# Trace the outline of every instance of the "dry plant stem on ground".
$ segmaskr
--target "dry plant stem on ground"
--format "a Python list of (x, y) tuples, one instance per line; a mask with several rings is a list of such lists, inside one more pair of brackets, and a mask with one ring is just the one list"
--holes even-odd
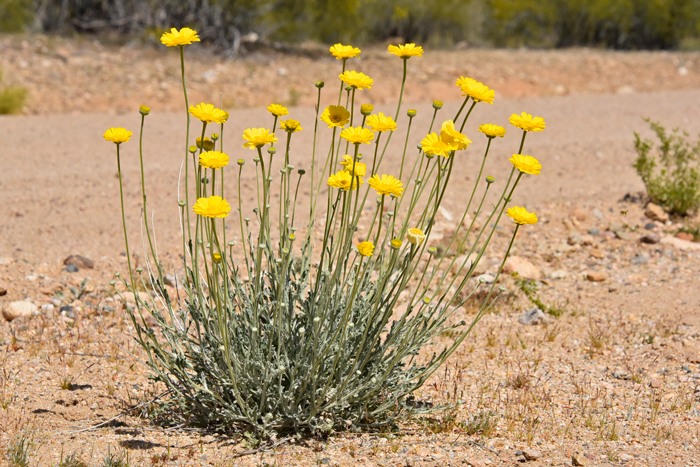
[[(445, 269), (435, 247), (427, 247), (454, 167), (472, 141), (462, 133), (477, 103), (494, 103), (494, 90), (466, 76), (456, 81), (465, 101), (453, 119), (442, 122), (439, 133), (432, 130), (442, 103), (435, 101), (433, 120), (414, 160), (407, 159), (407, 146), (404, 142), (400, 176), (405, 162), (413, 166), (405, 182), (383, 172), (382, 161), (398, 124), (411, 57), (415, 61), (424, 51), (413, 43), (387, 48), (403, 62), (402, 85), (393, 119), (365, 104), (356, 110), (355, 96), (375, 84), (369, 76), (347, 68), (347, 62), (362, 52), (357, 48), (336, 44), (329, 51), (342, 62), (338, 103), (346, 91), (345, 106), (316, 107), (311, 174), (312, 183), (309, 217), (296, 212), (298, 190), (306, 171), (294, 173), (292, 139), (304, 127), (295, 119), (280, 120), (289, 110), (278, 104), (269, 105), (273, 129), (249, 128), (243, 133), (244, 147), (252, 150), (257, 190), (252, 222), (240, 197), (240, 177), (247, 160), (238, 158), (238, 237), (227, 241), (226, 219), (232, 209), (226, 198), (224, 173), (230, 157), (224, 152), (224, 129), (230, 114), (210, 104), (188, 105), (184, 48), (199, 40), (195, 31), (185, 28), (163, 34), (162, 43), (179, 49), (183, 90), (187, 112), (184, 197), (181, 201), (183, 296), (172, 297), (165, 286), (163, 271), (147, 220), (142, 141), (148, 107), (141, 107), (140, 153), (146, 253), (145, 265), (132, 270), (123, 200), (122, 211), (129, 276), (116, 275), (122, 287), (134, 294), (135, 307), (127, 306), (137, 344), (146, 352), (146, 362), (154, 377), (169, 390), (168, 397), (152, 412), (160, 422), (223, 429), (246, 427), (260, 433), (289, 430), (318, 432), (371, 429), (392, 426), (414, 414), (432, 412), (440, 407), (414, 401), (414, 394), (461, 344), (505, 289), (496, 284), (521, 224), (536, 224), (537, 216), (520, 207), (507, 207), (523, 174), (538, 175), (542, 167), (534, 157), (522, 154), (527, 133), (545, 130), (544, 120), (525, 113), (512, 115), (509, 122), (523, 132), (518, 150), (509, 161), (514, 164), (503, 191), (488, 217), (489, 229), (481, 229), (468, 248), (465, 243), (484, 204), (482, 199), (464, 236), (460, 222), (450, 240), (477, 257), (458, 265), (464, 275), (446, 282), (455, 258)], [(469, 282), (505, 211), (517, 224), (494, 281)], [(463, 222), (472, 206), (492, 140), (505, 135), (505, 128), (486, 123), (477, 128), (489, 141), (476, 182), (462, 216)], [(455, 319), (453, 315), (482, 287), (489, 289), (470, 324)], [(120, 192), (123, 199), (120, 148), (132, 135), (122, 128), (109, 128), (104, 138), (116, 144)], [(446, 332), (457, 332), (458, 338), (427, 359), (417, 359), (420, 350)], [(319, 120), (333, 130), (326, 161), (316, 159)], [(375, 142), (371, 167), (361, 157), (360, 146)], [(190, 116), (202, 122), (194, 145), (190, 145)], [(413, 293), (403, 312), (396, 304), (405, 289)], [(364, 212), (372, 213), (369, 228), (360, 230)], [(284, 158), (278, 175), (273, 173), (273, 159)], [(326, 198), (325, 215), (317, 215), (321, 199)], [(408, 110), (409, 133), (416, 110)], [(487, 176), (484, 196), (495, 179)], [(319, 103), (324, 83), (317, 82)], [(242, 251), (244, 263), (233, 261)], [(284, 139), (277, 139), (278, 123)], [(213, 124), (218, 133), (208, 134)]]

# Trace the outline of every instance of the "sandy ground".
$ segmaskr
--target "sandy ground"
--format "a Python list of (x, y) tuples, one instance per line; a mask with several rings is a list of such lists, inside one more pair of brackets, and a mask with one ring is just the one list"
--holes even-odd
[[(584, 56), (615, 62), (595, 69), (603, 85), (585, 94), (522, 97), (505, 82), (498, 85), (499, 94), (512, 96), (476, 106), (465, 132), (475, 142), (456, 164), (440, 225), (447, 232), (464, 204), (464, 187), (471, 187), (486, 140), (476, 129), (480, 123), (496, 123), (509, 127), (509, 134), (493, 146), (486, 169), (501, 187), (520, 136), (506, 124), (511, 113), (525, 111), (546, 118), (547, 131), (527, 136), (526, 151), (544, 164), (541, 176), (524, 178), (516, 193), (514, 202), (538, 213), (542, 222), (519, 235), (514, 254), (535, 268), (544, 302), (564, 309), (564, 314), (534, 326), (519, 325), (518, 317), (531, 306), (510, 276), (502, 279), (508, 295), (418, 396), (435, 401), (465, 400), (457, 411), (407, 424), (396, 434), (334, 435), (329, 440), (283, 441), (274, 448), (236, 458), (249, 449), (239, 440), (186, 431), (163, 431), (134, 411), (99, 429), (83, 430), (150, 399), (155, 390), (144, 371), (113, 342), (135, 351), (120, 307), (107, 284), (115, 270), (125, 271), (114, 147), (101, 138), (106, 127), (123, 126), (136, 132), (140, 118), (135, 108), (126, 114), (84, 113), (0, 117), (0, 219), (0, 286), (8, 291), (0, 301), (27, 300), (44, 307), (39, 316), (0, 323), (5, 348), (0, 383), (4, 407), (0, 413), (0, 436), (4, 444), (20, 432), (32, 433), (35, 465), (54, 465), (68, 453), (78, 452), (89, 465), (99, 465), (108, 449), (129, 455), (130, 465), (411, 465), (572, 465), (572, 455), (583, 465), (698, 465), (700, 426), (700, 312), (698, 244), (672, 238), (688, 218), (655, 223), (644, 215), (644, 202), (622, 198), (644, 190), (632, 167), (634, 129), (647, 134), (644, 116), (691, 130), (700, 127), (700, 84), (663, 84), (663, 71), (629, 77), (654, 92), (616, 91), (625, 84), (605, 76), (611, 68), (628, 66), (626, 60), (651, 60), (659, 71), (671, 65), (674, 79), (692, 77), (686, 54), (613, 54), (575, 50), (572, 54), (524, 52), (566, 70), (561, 85), (574, 90), (581, 77), (574, 58)], [(168, 102), (148, 116), (144, 149), (149, 202), (166, 265), (173, 264), (180, 240), (177, 219), (177, 177), (183, 150), (184, 114), (171, 112)], [(446, 83), (424, 95), (416, 91), (404, 106), (418, 109), (408, 147), (415, 147), (427, 130), (432, 112), (429, 99), (440, 98), (446, 102), (437, 120), (451, 118), (459, 105), (457, 89)], [(225, 148), (232, 158), (251, 161), (253, 153), (241, 147), (240, 133), (249, 126), (270, 126), (271, 120), (265, 109), (233, 110), (225, 135)], [(122, 152), (129, 231), (137, 239), (141, 201), (136, 138)], [(290, 117), (299, 119), (306, 130), (294, 136), (293, 163), (298, 168), (309, 168), (314, 111), (311, 107), (290, 107)], [(489, 249), (482, 272), (495, 272), (512, 230), (507, 224)], [(72, 253), (92, 258), (96, 267), (68, 273), (61, 262)], [(384, 167), (398, 167), (405, 131), (395, 133)], [(395, 97), (373, 100), (378, 94), (362, 93), (360, 102), (378, 102), (374, 110), (393, 114)], [(252, 196), (254, 177), (249, 163), (243, 173), (244, 203)], [(474, 421), (481, 414), (495, 420), (488, 431)], [(113, 101), (96, 105), (97, 110), (122, 109)], [(86, 280), (84, 293), (77, 299), (70, 290)], [(640, 238), (652, 232), (661, 242), (642, 244)], [(319, 148), (327, 148), (329, 130), (322, 128)], [(337, 63), (303, 58), (321, 69)], [(86, 109), (55, 104), (62, 113)], [(593, 272), (604, 272), (602, 281), (587, 280)], [(408, 82), (409, 89), (421, 88), (421, 78)], [(288, 66), (284, 60), (273, 56), (274, 66)], [(456, 62), (464, 51), (446, 55)], [(326, 87), (328, 99), (335, 94), (335, 86)], [(264, 103), (279, 98), (272, 91)], [(407, 120), (402, 109), (399, 126)], [(132, 52), (148, 57), (149, 50)], [(218, 95), (216, 82), (208, 85)], [(59, 389), (67, 380), (71, 389)]]

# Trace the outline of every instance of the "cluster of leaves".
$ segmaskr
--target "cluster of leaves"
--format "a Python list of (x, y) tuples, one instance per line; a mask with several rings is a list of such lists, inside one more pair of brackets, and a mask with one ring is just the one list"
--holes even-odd
[[(452, 352), (461, 339), (424, 361), (415, 359), (421, 349), (447, 330), (465, 326), (464, 321), (450, 327), (446, 322), (450, 315), (447, 307), (439, 304), (450, 299), (443, 296), (435, 307), (422, 302), (413, 305), (395, 322), (392, 317), (398, 296), (415, 264), (411, 256), (399, 258), (401, 271), (382, 279), (387, 282), (381, 290), (377, 287), (376, 270), (351, 266), (344, 281), (326, 272), (315, 283), (309, 284), (311, 265), (287, 261), (282, 283), (277, 272), (263, 272), (267, 284), (257, 295), (232, 266), (228, 274), (232, 288), (225, 298), (229, 305), (216, 307), (216, 300), (203, 296), (189, 286), (196, 280), (191, 269), (184, 288), (190, 297), (182, 308), (175, 307), (164, 288), (159, 289), (161, 298), (169, 303), (164, 307), (144, 301), (139, 304), (154, 317), (163, 336), (162, 340), (142, 322), (134, 319), (139, 343), (147, 352), (154, 379), (170, 388), (171, 398), (155, 415), (163, 423), (184, 423), (222, 429), (243, 425), (251, 427), (260, 434), (268, 431), (307, 430), (324, 433), (341, 428), (356, 430), (391, 425), (411, 414), (424, 413), (439, 408), (414, 401), (412, 395)], [(221, 283), (212, 289), (221, 291), (229, 287), (223, 278)], [(189, 420), (176, 419), (186, 413)]]
[(531, 303), (544, 312), (554, 316), (561, 316), (565, 311), (555, 306), (550, 306), (546, 304), (539, 298), (537, 281), (531, 279), (519, 278), (517, 273), (514, 273), (515, 282), (518, 287), (528, 299)]
[(499, 46), (519, 46), (524, 45), (544, 47), (599, 46), (620, 49), (665, 49), (678, 47), (683, 39), (697, 36), (699, 31), (700, 5), (699, 0), (671, 0), (665, 1), (649, 0), (487, 0), (485, 18), (487, 36)]
[(638, 156), (633, 166), (645, 184), (651, 201), (662, 206), (671, 213), (684, 215), (700, 207), (700, 140), (694, 147), (687, 142), (688, 134), (677, 129), (672, 130), (670, 134), (659, 122), (651, 122), (647, 119), (660, 143), (656, 148), (653, 142), (647, 139), (642, 139), (640, 135), (635, 132), (635, 146)]

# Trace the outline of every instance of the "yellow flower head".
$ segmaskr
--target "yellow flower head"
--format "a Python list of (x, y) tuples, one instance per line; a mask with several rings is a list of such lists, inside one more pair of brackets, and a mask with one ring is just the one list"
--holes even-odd
[(357, 245), (358, 252), (363, 256), (364, 256), (368, 257), (373, 255), (373, 250), (374, 252), (375, 247), (373, 243), (369, 241), (364, 241), (366, 242), (362, 242)]
[(193, 42), (199, 42), (200, 40), (196, 31), (186, 27), (184, 27), (178, 31), (176, 28), (171, 28), (171, 31), (164, 33), (161, 37), (161, 42), (168, 47), (189, 45)]
[(395, 121), (391, 117), (387, 116), (380, 112), (380, 113), (373, 115), (369, 116), (366, 120), (367, 125), (373, 130), (381, 132), (388, 131), (393, 131), (397, 129), (397, 125)]
[(328, 128), (335, 127), (343, 127), (349, 123), (351, 114), (343, 106), (331, 105), (324, 110), (321, 116), (321, 120), (328, 124)]
[(372, 112), (374, 110), (374, 106), (370, 104), (362, 104), (361, 107), (361, 114), (365, 116), (369, 116)]
[(351, 127), (342, 131), (340, 137), (350, 142), (356, 144), (365, 143), (367, 144), (374, 139), (374, 134), (370, 129), (361, 127)]
[(266, 144), (277, 142), (276, 136), (267, 129), (263, 128), (249, 128), (244, 131), (243, 138), (247, 141), (242, 147), (247, 147), (252, 150), (260, 148)]
[(477, 82), (477, 81), (471, 78), (461, 76), (455, 83), (457, 87), (461, 88), (468, 84)]
[(520, 172), (535, 175), (539, 175), (542, 167), (538, 160), (532, 156), (519, 154), (514, 154), (510, 159), (510, 161)]
[(266, 108), (273, 115), (277, 117), (280, 117), (288, 114), (288, 109), (285, 107), (281, 105), (277, 104), (272, 104)]
[(447, 120), (442, 124), (440, 138), (444, 142), (455, 149), (453, 150), (463, 150), (467, 148), (472, 141), (464, 135), (455, 129), (454, 122), (451, 120)]
[(507, 215), (513, 219), (515, 223), (520, 224), (536, 224), (538, 221), (536, 214), (529, 212), (523, 207), (514, 206), (507, 210)]
[(229, 203), (224, 199), (219, 196), (212, 196), (208, 198), (198, 198), (198, 199), (193, 208), (194, 212), (200, 216), (212, 218), (222, 218), (227, 217), (231, 209)]
[(498, 125), (492, 124), (483, 124), (479, 126), (478, 131), (484, 133), (487, 137), (491, 138), (500, 137), (504, 137), (506, 133), (506, 129)]
[(346, 46), (339, 43), (330, 47), (330, 51), (332, 55), (336, 57), (337, 60), (352, 58), (357, 57), (362, 51), (358, 48), (347, 45)]
[(354, 167), (354, 176), (364, 177), (366, 174), (366, 164), (362, 163), (358, 161), (353, 161), (353, 156), (348, 155), (344, 155), (343, 159), (340, 163), (348, 173), (353, 173), (353, 165)]
[(350, 70), (342, 73), (338, 76), (343, 82), (358, 89), (370, 89), (373, 84), (373, 80), (366, 75), (360, 72)]
[(390, 45), (388, 47), (388, 51), (393, 54), (401, 58), (406, 59), (410, 58), (414, 56), (420, 57), (423, 53), (423, 48), (420, 46), (416, 47), (414, 43), (406, 43), (408, 44), (398, 46)]
[(514, 114), (509, 118), (509, 122), (513, 125), (525, 131), (533, 131), (537, 132), (545, 130), (546, 125), (545, 121), (540, 117), (534, 117), (526, 112), (522, 112), (520, 116)]
[(202, 103), (196, 106), (190, 106), (189, 113), (203, 122), (210, 123), (225, 123), (229, 117), (229, 113), (217, 108), (215, 108), (213, 104)]
[(291, 119), (287, 119), (289, 120), (282, 121), (280, 125), (281, 128), (290, 133), (298, 132), (304, 130), (301, 126), (299, 121)]
[(414, 245), (420, 245), (425, 240), (426, 236), (424, 232), (418, 228), (410, 228), (407, 232), (407, 238), (410, 243)]
[(394, 238), (396, 239), (392, 239), (390, 243), (392, 248), (397, 249), (398, 249), (402, 246), (403, 242), (402, 240), (398, 239)]
[(105, 132), (103, 136), (105, 140), (113, 142), (117, 144), (128, 142), (133, 133), (123, 128), (118, 127), (116, 128), (112, 127)]
[(432, 157), (436, 155), (440, 155), (444, 157), (449, 157), (451, 152), (456, 148), (447, 143), (440, 139), (436, 133), (429, 133), (421, 142), (421, 147), (423, 151), (428, 157)]
[(479, 82), (473, 80), (468, 82), (467, 82), (460, 88), (463, 93), (462, 95), (471, 97), (474, 101), (478, 102), (482, 101), (487, 103), (492, 104), (495, 96), (495, 91), (491, 89), (483, 84)]
[[(351, 189), (357, 189), (358, 184), (357, 177), (353, 177), (347, 170), (342, 170), (330, 176), (328, 180), (328, 184), (329, 186), (341, 189), (347, 191)], [(360, 185), (364, 183), (364, 181), (360, 179), (359, 182)]]
[(373, 175), (368, 181), (369, 185), (377, 191), (381, 195), (393, 195), (401, 198), (404, 188), (402, 182), (391, 175), (382, 175), (381, 178), (377, 175)]
[(207, 137), (204, 137), (204, 141), (202, 143), (202, 138), (197, 136), (196, 140), (196, 144), (197, 148), (202, 148), (206, 151), (208, 151), (214, 149), (215, 145), (215, 144), (212, 140)]
[(219, 169), (229, 164), (229, 156), (222, 152), (218, 151), (206, 151), (201, 153), (199, 157), (199, 164), (204, 167), (214, 169)]

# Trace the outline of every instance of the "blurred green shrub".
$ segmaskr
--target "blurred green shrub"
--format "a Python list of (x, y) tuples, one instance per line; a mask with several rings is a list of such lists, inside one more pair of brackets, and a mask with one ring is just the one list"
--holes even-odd
[[(20, 113), (28, 96), (28, 92), (26, 88), (18, 86), (8, 86), (0, 88), (0, 115), (5, 114), (9, 114)], [(2, 69), (0, 69), (0, 84), (2, 81)]]
[(470, 4), (483, 0), (445, 0), (439, 3), (428, 0), (229, 0), (71, 0), (56, 1), (35, 0), (0, 0), (0, 31), (12, 32), (24, 29), (33, 23), (43, 33), (62, 33), (73, 31), (80, 33), (118, 32), (122, 34), (147, 33), (186, 25), (197, 29), (202, 40), (221, 47), (238, 49), (242, 43), (250, 43), (253, 33), (260, 39), (287, 42), (310, 40), (333, 43), (338, 41), (371, 42), (399, 36), (409, 41), (453, 43), (473, 34)]
[(27, 27), (33, 18), (32, 5), (32, 0), (0, 0), (0, 32), (21, 32)]
[(639, 134), (635, 131), (635, 146), (638, 156), (633, 166), (645, 184), (651, 201), (662, 206), (671, 213), (684, 215), (700, 207), (700, 140), (695, 146), (691, 146), (686, 140), (688, 134), (675, 129), (669, 134), (666, 129), (657, 122), (652, 122), (646, 118), (660, 143), (656, 148), (653, 142), (646, 139), (642, 140)]
[(697, 35), (700, 18), (700, 0), (487, 0), (485, 33), (498, 45), (507, 46), (525, 45), (550, 47), (588, 46), (600, 46), (624, 49), (664, 49), (677, 47), (684, 38)]

